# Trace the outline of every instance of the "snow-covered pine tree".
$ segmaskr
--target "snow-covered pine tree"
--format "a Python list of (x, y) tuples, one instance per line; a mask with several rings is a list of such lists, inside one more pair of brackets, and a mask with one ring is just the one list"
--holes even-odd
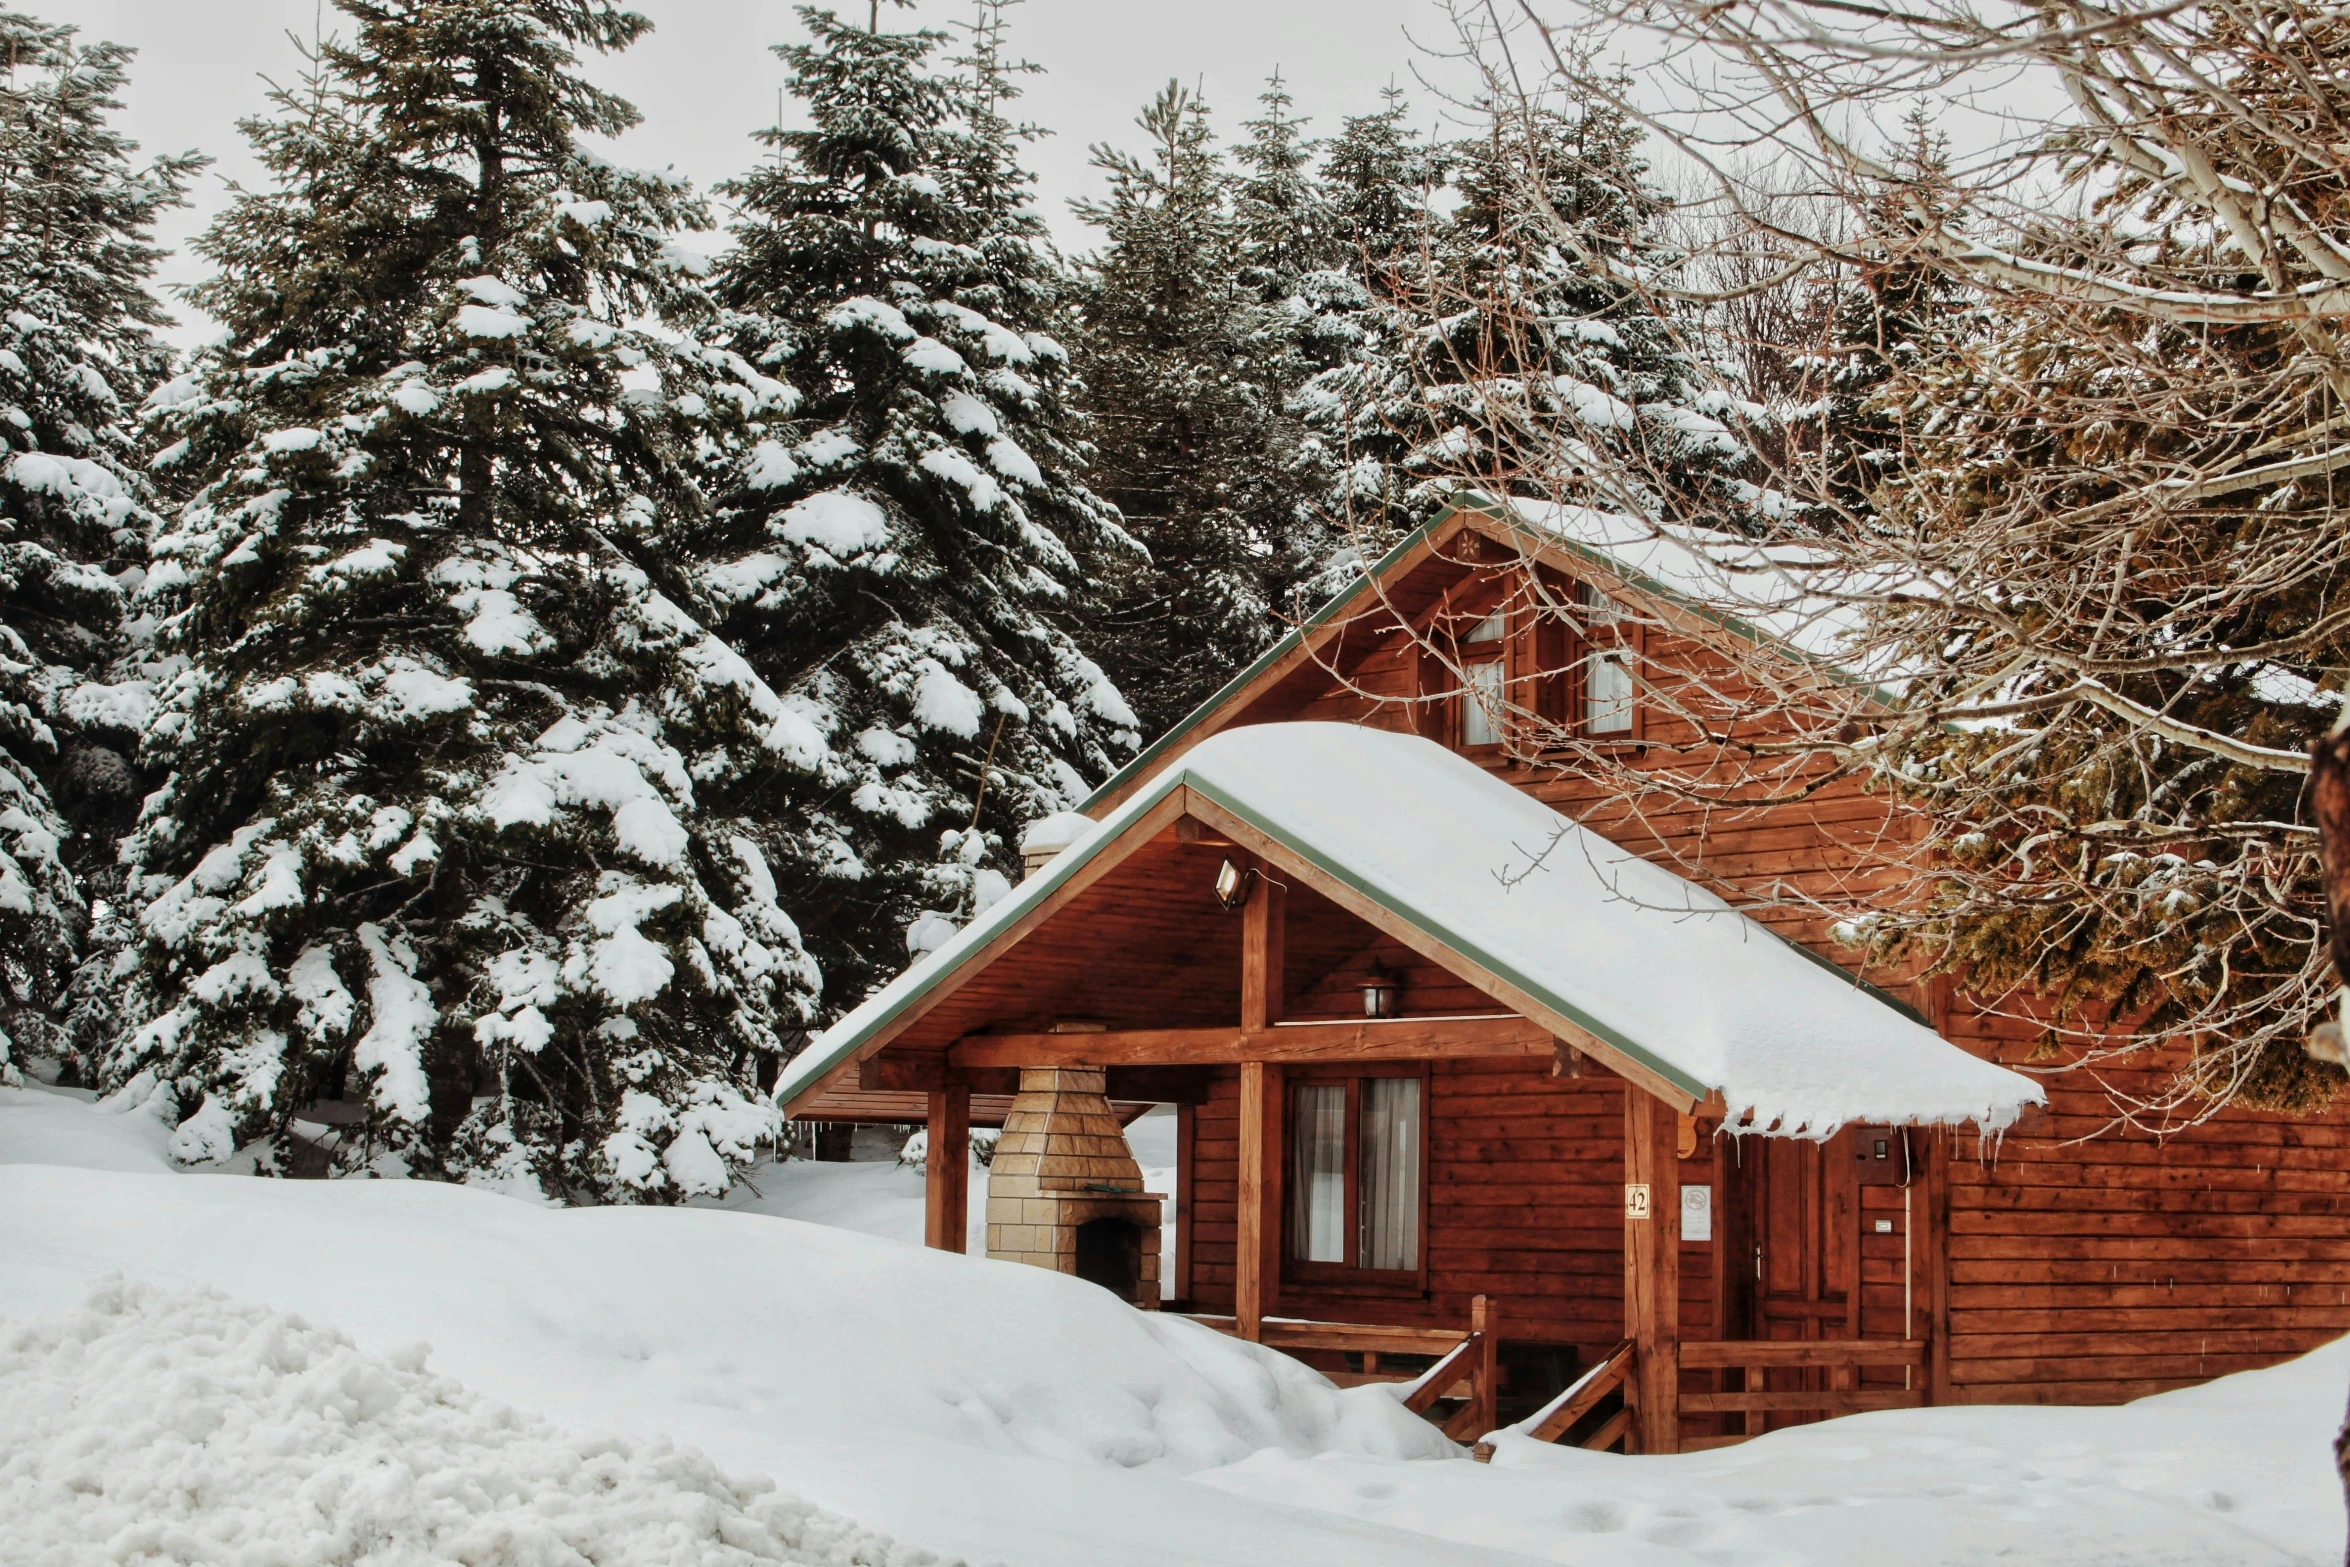
[(1920, 110), (1906, 120), (1907, 139), (1890, 161), (1903, 183), (1879, 198), (1870, 226), (1877, 250), (1856, 279), (1846, 280), (1833, 301), (1831, 342), (1817, 422), (1819, 457), (1815, 500), (1825, 515), (1850, 526), (1871, 514), (1877, 489), (1892, 475), (1909, 434), (1897, 387), (1931, 351), (1947, 351), (1957, 320), (1969, 307), (1958, 284), (1948, 272), (1901, 253), (1898, 237), (1918, 232), (1915, 206), (1938, 195), (1948, 183), (1947, 142)]
[(331, 1152), (340, 1163), (498, 1182), (581, 1200), (656, 1201), (721, 1190), (776, 1118), (754, 1095), (754, 1060), (812, 1015), (818, 974), (781, 908), (751, 802), (768, 777), (816, 763), (817, 733), (699, 621), (679, 542), (702, 507), (690, 472), (730, 421), (789, 405), (790, 390), (739, 360), (642, 325), (656, 313), (689, 330), (708, 308), (675, 233), (706, 218), (680, 180), (617, 168), (582, 143), (625, 131), (635, 111), (583, 79), (575, 52), (626, 48), (649, 24), (605, 0), (336, 0), (350, 33), (319, 48), (310, 81), (246, 127), (271, 182), (236, 199), (198, 244), (219, 272), (192, 297), (226, 327), (223, 342), (154, 400), (169, 445), (157, 460), (188, 498), (156, 542), (150, 586), (185, 670), (161, 693), (149, 753), (168, 773), (127, 847), (142, 902), (130, 977), (142, 1019), (108, 1060), (110, 1082), (176, 1113), (175, 1154), (196, 1161), (257, 1138), (264, 1170), (315, 1149), (287, 1134), (313, 1100), (340, 1098), (362, 1112)]
[(113, 846), (142, 794), (130, 762), (147, 695), (126, 657), (122, 596), (141, 566), (151, 496), (137, 464), (131, 417), (170, 364), (155, 331), (165, 318), (148, 285), (160, 254), (151, 237), (156, 215), (179, 202), (200, 159), (190, 154), (134, 164), (135, 145), (112, 125), (132, 51), (17, 12), (0, 12), (0, 1080), (10, 1076), (18, 1049), (71, 1054), (63, 1001), (85, 932), (86, 895), (111, 891)]
[(1280, 632), (1287, 605), (1288, 538), (1298, 519), (1294, 429), (1283, 407), (1294, 347), (1294, 321), (1282, 305), (1268, 305), (1243, 274), (1251, 252), (1233, 203), (1233, 176), (1215, 142), (1204, 102), (1171, 82), (1138, 118), (1151, 149), (1145, 158), (1097, 145), (1092, 161), (1107, 176), (1107, 198), (1077, 204), (1078, 215), (1103, 230), (1103, 247), (1084, 263), (1077, 293), (1079, 375), (1099, 454), (1091, 477), (1150, 553), (1149, 561), (1106, 568), (1112, 600), (1094, 622), (1094, 646), (1153, 734), (1179, 719)]
[(781, 866), (789, 896), (843, 1008), (1009, 889), (1012, 841), (1026, 819), (1072, 806), (1139, 744), (1136, 719), (1112, 682), (1055, 622), (1086, 583), (1077, 558), (1133, 553), (1112, 512), (1085, 487), (1066, 394), (1068, 354), (1046, 329), (1056, 305), (1056, 273), (1019, 166), (999, 8), (983, 7), (962, 76), (937, 75), (928, 63), (944, 36), (803, 8), (809, 42), (778, 46), (808, 124), (761, 134), (774, 155), (726, 187), (741, 212), (717, 287), (727, 307), (728, 342), (806, 395), (789, 417), (759, 416), (749, 429), (734, 485), (697, 551), (725, 633), (821, 735), (823, 763), (812, 779), (775, 786), (794, 834)]
[(1666, 199), (1648, 183), (1639, 127), (1609, 97), (1588, 95), (1571, 102), (1491, 114), (1485, 131), (1447, 149), (1459, 204), (1424, 253), (1399, 269), (1397, 286), (1413, 317), (1402, 364), (1337, 395), (1354, 452), (1383, 466), (1385, 476), (1356, 483), (1401, 500), (1397, 524), (1424, 522), (1462, 482), (1500, 493), (1522, 490), (1644, 517), (1738, 526), (1752, 493), (1739, 475), (1752, 456), (1732, 425), (1761, 411), (1734, 406), (1698, 353), (1694, 329), (1663, 302), (1678, 259), (1655, 232)]
[(1290, 398), (1324, 485), (1312, 503), (1325, 554), (1300, 592), (1307, 602), (1338, 592), (1361, 560), (1376, 559), (1409, 520), (1384, 429), (1369, 413), (1390, 388), (1409, 382), (1409, 341), (1415, 323), (1401, 278), (1430, 235), (1429, 199), (1442, 180), (1441, 160), (1411, 124), (1402, 88), (1389, 84), (1375, 113), (1348, 117), (1326, 149), (1319, 172), (1330, 235), (1328, 262), (1300, 281), (1299, 294), (1307, 313), (1297, 332), (1302, 351), (1316, 372)]
[(1383, 284), (1397, 262), (1426, 235), (1430, 199), (1442, 176), (1440, 159), (1409, 121), (1409, 106), (1403, 89), (1392, 82), (1381, 93), (1381, 108), (1374, 113), (1347, 117), (1326, 150), (1319, 174), (1338, 263)]
[(1242, 250), (1242, 278), (1266, 305), (1280, 305), (1293, 298), (1304, 275), (1334, 261), (1334, 215), (1313, 172), (1318, 146), (1306, 133), (1307, 120), (1292, 113), (1295, 103), (1277, 69), (1259, 96), (1260, 114), (1242, 124), (1248, 135), (1234, 146), (1233, 157), (1241, 171), (1233, 182), (1233, 211)]
[(1316, 376), (1353, 357), (1357, 328), (1346, 318), (1369, 302), (1327, 185), (1315, 172), (1321, 145), (1306, 134), (1307, 120), (1295, 115), (1287, 86), (1277, 69), (1259, 96), (1260, 113), (1242, 124), (1248, 135), (1235, 145), (1234, 215), (1240, 232), (1243, 283), (1266, 310), (1256, 329), (1255, 372), (1284, 415), (1277, 469), (1284, 514), (1273, 519), (1266, 572), (1269, 601), (1289, 619), (1328, 596), (1330, 564), (1346, 543), (1344, 526), (1324, 503), (1337, 480), (1332, 448), (1307, 430), (1300, 394)]

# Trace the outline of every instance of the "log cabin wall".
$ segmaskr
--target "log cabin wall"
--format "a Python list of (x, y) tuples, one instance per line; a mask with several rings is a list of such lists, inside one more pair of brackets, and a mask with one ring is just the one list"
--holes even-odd
[[(1549, 1347), (1573, 1352), (1551, 1363), (1553, 1376), (1593, 1364), (1624, 1337), (1623, 1082), (1594, 1068), (1583, 1078), (1554, 1077), (1546, 1065), (1504, 1061), (1454, 1061), (1430, 1065), (1426, 1291), (1280, 1285), (1276, 1313), (1322, 1320), (1456, 1328), (1468, 1320), (1471, 1299), (1481, 1293), (1504, 1303), (1504, 1337), (1515, 1350)], [(1232, 1311), (1238, 1187), (1238, 1074), (1219, 1071), (1192, 1119), (1190, 1226), (1180, 1238), (1193, 1311)], [(1715, 1247), (1705, 1243), (1681, 1244), (1681, 1325), (1685, 1336), (1713, 1337), (1717, 1308)], [(1718, 1179), (1715, 1150), (1703, 1145), (1680, 1165), (1685, 1184), (1710, 1185)], [(1714, 1386), (1702, 1372), (1682, 1379), (1692, 1391)], [(1710, 1432), (1705, 1421), (1684, 1422), (1691, 1435)]]
[[(2062, 1075), (2049, 1080), (2050, 1105), (1987, 1149), (1970, 1135), (1948, 1139), (1948, 1379), (1955, 1401), (2097, 1403), (2121, 1401), (2279, 1362), (2350, 1331), (2350, 1120), (2340, 1107), (2311, 1118), (2234, 1109), (2166, 1138), (2113, 1128), (2110, 1102), (2095, 1082)], [(1945, 1030), (1955, 1042), (2014, 1063), (2033, 1043), (2028, 1025), (1956, 1007)], [(2166, 1072), (2156, 1062), (2099, 1070), (2117, 1088), (2151, 1090)]]
[[(2284, 1360), (2350, 1330), (2350, 1106), (2303, 1118), (2229, 1109), (2205, 1124), (2164, 1137), (2115, 1128), (2105, 1089), (2083, 1076), (2049, 1077), (2050, 1108), (1985, 1147), (1971, 1134), (1926, 1134), (1930, 1168), (1911, 1188), (1868, 1186), (1857, 1192), (1859, 1329), (1867, 1337), (1900, 1337), (1905, 1321), (1936, 1339), (1931, 1388), (1937, 1401), (2110, 1403)], [(1487, 766), (1634, 852), (1752, 898), (1778, 891), (1897, 897), (1905, 874), (1887, 864), (1915, 834), (1896, 806), (1847, 779), (1793, 805), (1673, 804), (1660, 795), (1630, 805), (1590, 780), (1490, 756)], [(1563, 1280), (1582, 1268), (1612, 1302), (1599, 1209), (1612, 1221), (1620, 1132), (1565, 1107), (1570, 1088), (1514, 1077), (1445, 1070), (1435, 1100), (1492, 1119), (1483, 1134), (1455, 1116), (1433, 1153), (1440, 1214), (1465, 1219), (1486, 1209), (1460, 1192), (1521, 1182), (1542, 1214), (1592, 1215), (1592, 1251), (1545, 1233), (1521, 1243)], [(1352, 632), (1333, 664), (1287, 680), (1235, 721), (1351, 721), (1451, 739), (1409, 636), (1393, 630), (1378, 638)], [(1503, 1298), (1517, 1332), (1535, 1322), (1591, 1355), (1609, 1331), (1595, 1308), (1518, 1302), (1508, 1271), (1445, 1239), (1441, 1220), (1433, 1237), (1448, 1322), (1479, 1287)], [(2022, 1065), (2040, 1029), (1894, 973), (1868, 977), (1913, 1001), (1953, 1043), (2009, 1065)], [(1729, 664), (1702, 642), (1653, 624), (1638, 633), (1642, 680), (1739, 695)], [(1536, 1128), (1588, 1122), (1609, 1151), (1483, 1179), (1460, 1148), (1555, 1144)], [(1676, 747), (1696, 737), (1649, 705), (1617, 755), (1642, 770), (1690, 767)], [(1717, 1303), (1711, 1272), (1684, 1252), (1684, 1337), (1710, 1337)], [(1767, 908), (1760, 918), (1843, 966), (1852, 961), (1819, 920)], [(2162, 1063), (2101, 1071), (2118, 1088), (2157, 1081)], [(1408, 612), (1440, 591), (1423, 585), (1389, 595)], [(1901, 1370), (1868, 1370), (1861, 1385), (1900, 1385)], [(1215, 1277), (1215, 1238), (1203, 1229), (1205, 1277)], [(1222, 1244), (1229, 1255), (1230, 1199), (1222, 1200)], [(1229, 1146), (1229, 1094), (1216, 1132)], [(1708, 1180), (1711, 1166), (1686, 1168), (1685, 1180)]]

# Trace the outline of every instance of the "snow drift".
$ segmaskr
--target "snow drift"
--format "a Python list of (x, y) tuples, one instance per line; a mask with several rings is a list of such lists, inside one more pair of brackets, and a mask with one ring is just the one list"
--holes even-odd
[(700, 1453), (667, 1445), (570, 1436), (427, 1370), (423, 1345), (368, 1356), (338, 1332), (202, 1290), (172, 1294), (116, 1280), (100, 1285), (79, 1309), (0, 1333), (0, 1560), (45, 1563), (333, 1564), (352, 1567), (447, 1561), (481, 1567), (660, 1562), (677, 1567), (745, 1567), (770, 1562), (822, 1567), (923, 1567), (938, 1557), (898, 1546), (758, 1480), (731, 1480)]

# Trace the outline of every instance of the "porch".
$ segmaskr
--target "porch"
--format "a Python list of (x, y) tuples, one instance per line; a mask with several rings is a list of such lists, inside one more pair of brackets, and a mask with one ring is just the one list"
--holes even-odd
[[(989, 1202), (990, 1251), (1078, 1271), (1074, 1239), (1037, 1240), (1038, 1207), (1141, 1196), (1111, 1103), (1174, 1104), (1179, 1122), (1174, 1254), (1152, 1297), (1348, 1380), (1413, 1380), (1416, 1404), (1471, 1440), (1507, 1423), (1576, 1442), (1661, 1453), (1730, 1441), (1800, 1418), (1928, 1402), (1935, 1392), (1934, 1162), (1893, 1122), (1998, 1118), (2037, 1093), (2030, 1083), (1955, 1050), (1915, 1019), (1667, 873), (1609, 848), (1469, 763), (1413, 738), (1331, 725), (1266, 725), (1218, 735), (1088, 833), (979, 921), (825, 1036), (778, 1089), (794, 1115), (849, 1094), (921, 1095), (929, 1127), (928, 1240), (959, 1250), (971, 1202), (964, 1149), (976, 1096), (996, 1096), (1026, 1184)], [(1512, 886), (1494, 874), (1549, 838), (1548, 865)], [(1805, 1133), (1860, 1122), (1822, 1142)]]
[[(1450, 1020), (1460, 1032), (1436, 1046), (1411, 1038), (1447, 1020), (1402, 1018), (1332, 1027), (1278, 1023), (1285, 1060), (1153, 1069), (1194, 1083), (1176, 1103), (1178, 1175), (1164, 1309), (1294, 1356), (1342, 1384), (1409, 1383), (1408, 1404), (1466, 1443), (1509, 1425), (1541, 1440), (1629, 1452), (1692, 1451), (1831, 1415), (1934, 1403), (1943, 1285), (1934, 1267), (1943, 1191), (1921, 1149), (1903, 1159), (1904, 1142), (1932, 1134), (1872, 1126), (1817, 1143), (1721, 1134), (1714, 1116), (1679, 1111), (1545, 1037), (1546, 1056), (1490, 1055), (1511, 1039), (1501, 1020)], [(1334, 1070), (1349, 1079), (1415, 1084), (1426, 1097), (1408, 1267), (1384, 1271), (1313, 1259), (1311, 1203), (1298, 1200), (1316, 1108), (1300, 1092), (1330, 1085)], [(951, 1155), (928, 1164), (930, 1244), (956, 1249), (970, 1201), (966, 1162)], [(968, 1088), (956, 1083), (929, 1092), (931, 1147), (952, 1148)], [(1144, 1048), (1140, 1040), (1100, 1034), (1068, 1036), (1062, 1062)], [(1357, 1191), (1341, 1220), (1365, 1246), (1360, 1148), (1339, 1169)], [(1160, 1036), (1146, 1045), (1154, 1054), (1183, 1047)], [(1344, 1060), (1303, 1059), (1344, 1044)]]

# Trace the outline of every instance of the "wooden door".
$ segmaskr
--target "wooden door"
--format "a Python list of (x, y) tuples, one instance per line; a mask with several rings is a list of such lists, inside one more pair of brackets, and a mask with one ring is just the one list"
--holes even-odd
[[(1853, 1340), (1863, 1335), (1859, 1182), (1853, 1152), (1855, 1133), (1849, 1129), (1824, 1143), (1784, 1138), (1757, 1138), (1748, 1150), (1753, 1281), (1748, 1336), (1765, 1341)], [(1849, 1369), (1789, 1369), (1761, 1373), (1761, 1385), (1772, 1391), (1792, 1392), (1848, 1388), (1855, 1385)], [(1802, 1412), (1747, 1413), (1744, 1422), (1749, 1435), (1817, 1418)]]

